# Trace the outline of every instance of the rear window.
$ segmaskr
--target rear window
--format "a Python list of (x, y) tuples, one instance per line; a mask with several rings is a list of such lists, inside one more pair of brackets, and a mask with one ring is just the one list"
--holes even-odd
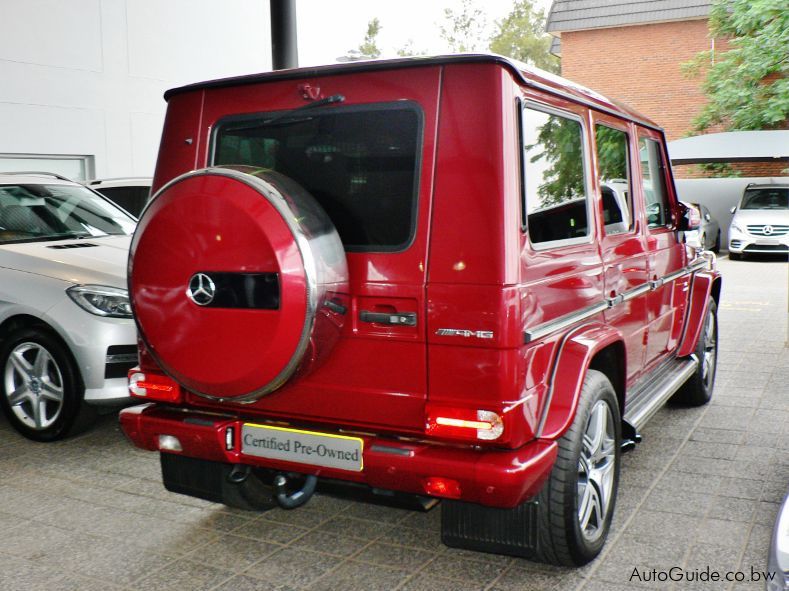
[(785, 188), (759, 188), (755, 189), (750, 189), (746, 190), (743, 197), (741, 209), (789, 209), (789, 189)]
[(219, 122), (214, 138), (213, 165), (250, 165), (274, 170), (292, 178), (305, 188), (323, 207), (334, 224), (346, 249), (352, 251), (399, 251), (408, 247), (414, 235), (422, 126), (422, 112), (416, 104), (405, 102), (357, 107), (326, 107), (292, 114), (266, 113), (226, 118)]
[(139, 217), (146, 204), (149, 197), (150, 187), (144, 186), (125, 186), (121, 187), (117, 187), (99, 188), (95, 189), (134, 216)]

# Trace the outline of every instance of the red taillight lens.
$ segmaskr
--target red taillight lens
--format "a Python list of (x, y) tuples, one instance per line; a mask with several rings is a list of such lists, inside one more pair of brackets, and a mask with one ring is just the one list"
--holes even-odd
[(447, 498), (460, 498), (461, 494), (460, 482), (452, 479), (440, 477), (428, 477), (423, 483), (425, 491), (428, 495)]
[(504, 425), (501, 416), (493, 411), (428, 405), (427, 409), (426, 430), (429, 435), (459, 439), (492, 441), (500, 438), (503, 432)]
[(143, 372), (138, 368), (134, 368), (128, 372), (129, 382), (129, 391), (132, 396), (148, 400), (173, 403), (177, 403), (181, 401), (182, 397), (181, 390), (178, 384), (170, 378), (164, 375), (147, 372)]

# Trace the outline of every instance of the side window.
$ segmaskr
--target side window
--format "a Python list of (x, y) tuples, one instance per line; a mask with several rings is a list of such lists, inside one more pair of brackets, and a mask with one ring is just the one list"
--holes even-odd
[(632, 229), (633, 223), (628, 151), (628, 134), (622, 131), (598, 124), (595, 129), (596, 144), (603, 209), (603, 222), (607, 235), (626, 232)]
[(585, 176), (583, 142), (583, 130), (579, 121), (567, 117), (530, 108), (524, 108), (522, 121), (524, 156), (523, 160), (524, 176), (524, 199), (523, 208), (531, 244), (583, 238), (589, 235), (588, 210)]
[(664, 165), (661, 150), (657, 141), (641, 137), (639, 141), (639, 149), (641, 165), (641, 174), (644, 193), (648, 228), (655, 228), (668, 225), (670, 220), (668, 197), (666, 185)]

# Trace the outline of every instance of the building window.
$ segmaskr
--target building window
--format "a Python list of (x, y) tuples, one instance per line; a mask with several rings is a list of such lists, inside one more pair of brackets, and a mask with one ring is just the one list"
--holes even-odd
[(94, 157), (86, 155), (50, 155), (28, 154), (0, 154), (0, 172), (25, 172), (29, 171), (54, 173), (75, 181), (84, 182), (94, 177)]

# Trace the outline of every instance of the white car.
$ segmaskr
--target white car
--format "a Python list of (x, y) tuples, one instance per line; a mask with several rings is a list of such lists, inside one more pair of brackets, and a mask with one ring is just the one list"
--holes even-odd
[(738, 207), (732, 208), (733, 217), (729, 232), (729, 258), (735, 260), (748, 253), (764, 253), (785, 254), (789, 253), (789, 184), (750, 184), (746, 188)]
[(81, 185), (58, 176), (44, 173), (0, 173), (0, 405), (14, 428), (28, 438), (40, 441), (53, 441), (88, 423), (98, 405), (120, 405), (128, 400), (126, 373), (136, 362), (136, 329), (132, 319), (126, 286), (127, 255), (136, 220), (102, 196)]
[(776, 518), (771, 546), (768, 557), (768, 578), (766, 585), (766, 591), (789, 591), (789, 493), (787, 493)]

